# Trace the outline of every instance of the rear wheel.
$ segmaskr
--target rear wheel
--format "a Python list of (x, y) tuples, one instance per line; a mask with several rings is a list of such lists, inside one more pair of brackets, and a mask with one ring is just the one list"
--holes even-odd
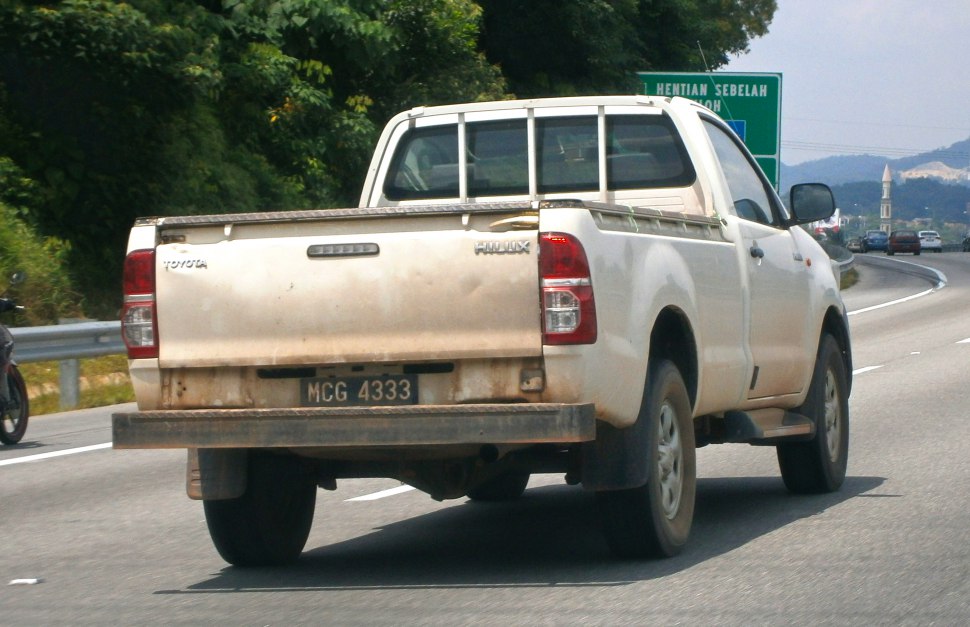
[(469, 491), (467, 496), (474, 501), (495, 502), (516, 500), (525, 492), (531, 474), (520, 472), (508, 472), (497, 476)]
[(777, 445), (777, 455), (782, 476), (787, 488), (794, 493), (821, 493), (835, 491), (841, 486), (846, 476), (849, 436), (848, 387), (846, 369), (838, 343), (831, 335), (826, 334), (822, 338), (810, 388), (805, 402), (798, 412), (814, 421), (816, 429), (815, 437), (811, 441)]
[(622, 557), (669, 557), (680, 553), (688, 539), (693, 516), (696, 485), (695, 446), (690, 402), (686, 386), (677, 368), (672, 362), (664, 360), (652, 367), (648, 379), (648, 390), (637, 419), (646, 421), (647, 436), (648, 479), (645, 485), (636, 488), (596, 493), (606, 538), (613, 553)]
[(247, 488), (243, 495), (233, 499), (204, 501), (204, 509), (208, 528), (215, 547), (224, 560), (236, 566), (262, 566), (282, 564), (295, 561), (301, 553), (308, 537), (314, 513), (317, 487), (313, 476), (307, 472), (299, 458), (265, 453), (250, 453)]
[(22, 438), (27, 428), (29, 413), (29, 401), (24, 380), (16, 367), (11, 367), (7, 376), (9, 395), (9, 401), (0, 414), (0, 441), (9, 445), (18, 443)]

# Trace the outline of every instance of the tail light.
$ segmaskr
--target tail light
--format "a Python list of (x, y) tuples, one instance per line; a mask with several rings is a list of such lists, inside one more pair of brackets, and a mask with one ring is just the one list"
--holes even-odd
[(543, 316), (543, 343), (550, 345), (591, 344), (596, 342), (597, 332), (595, 305), (588, 261), (583, 247), (574, 236), (562, 233), (541, 233), (540, 238), (540, 266)]
[(158, 358), (158, 344), (155, 296), (155, 250), (146, 249), (130, 252), (125, 260), (123, 278), (124, 303), (121, 317), (122, 327), (122, 334), (130, 359), (151, 358)]

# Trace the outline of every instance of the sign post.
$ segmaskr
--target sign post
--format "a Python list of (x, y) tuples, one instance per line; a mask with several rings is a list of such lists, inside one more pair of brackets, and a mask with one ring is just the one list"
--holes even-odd
[(645, 95), (681, 96), (697, 101), (715, 112), (729, 124), (747, 146), (776, 190), (779, 184), (780, 164), (781, 74), (769, 73), (677, 73), (639, 72), (638, 76), (642, 82)]

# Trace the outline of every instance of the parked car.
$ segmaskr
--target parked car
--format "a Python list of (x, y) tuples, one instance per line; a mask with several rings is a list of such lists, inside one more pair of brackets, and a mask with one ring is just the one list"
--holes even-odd
[(860, 237), (854, 237), (849, 239), (846, 245), (847, 249), (851, 252), (858, 253), (864, 252), (862, 238)]
[(921, 246), (921, 250), (927, 251), (931, 250), (941, 254), (942, 250), (942, 241), (938, 232), (931, 230), (920, 230), (918, 234)]
[(884, 231), (878, 230), (873, 230), (867, 232), (862, 241), (862, 252), (868, 252), (871, 250), (887, 251), (888, 237)]
[(911, 253), (918, 256), (921, 252), (921, 247), (919, 235), (915, 231), (905, 230), (898, 230), (891, 233), (888, 239), (887, 254), (891, 256), (897, 253)]

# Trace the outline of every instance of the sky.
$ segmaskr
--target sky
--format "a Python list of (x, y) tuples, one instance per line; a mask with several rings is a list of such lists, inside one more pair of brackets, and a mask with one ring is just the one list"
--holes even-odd
[(782, 73), (781, 162), (791, 165), (835, 155), (870, 154), (898, 158), (918, 154), (970, 138), (970, 0), (780, 0), (767, 36), (750, 41), (750, 52), (736, 57), (717, 71), (738, 72)]

